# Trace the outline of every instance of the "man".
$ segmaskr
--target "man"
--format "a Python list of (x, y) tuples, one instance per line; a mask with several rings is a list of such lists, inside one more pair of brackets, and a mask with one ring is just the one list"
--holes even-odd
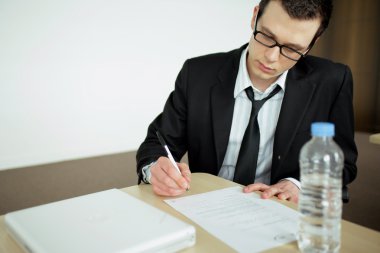
[[(299, 179), (300, 174), (298, 160), (300, 149), (310, 138), (310, 126), (313, 121), (327, 121), (335, 124), (336, 133), (335, 140), (344, 152), (345, 158), (342, 184), (346, 185), (355, 179), (357, 171), (356, 164), (357, 152), (354, 140), (352, 93), (353, 86), (351, 72), (347, 66), (311, 56), (306, 56), (328, 25), (332, 9), (331, 0), (263, 0), (254, 9), (251, 25), (253, 32), (249, 44), (231, 52), (208, 55), (187, 60), (177, 78), (174, 91), (170, 94), (163, 111), (149, 126), (147, 137), (138, 150), (137, 161), (139, 180), (152, 184), (154, 192), (159, 195), (170, 196), (181, 195), (191, 184), (191, 171), (185, 163), (177, 163), (181, 173), (177, 171), (168, 158), (156, 135), (157, 129), (163, 134), (176, 162), (188, 151), (189, 164), (192, 172), (207, 172), (246, 185), (244, 192), (261, 191), (262, 198), (269, 198), (273, 196), (297, 202), (300, 189)], [(262, 101), (257, 107), (257, 99)]]

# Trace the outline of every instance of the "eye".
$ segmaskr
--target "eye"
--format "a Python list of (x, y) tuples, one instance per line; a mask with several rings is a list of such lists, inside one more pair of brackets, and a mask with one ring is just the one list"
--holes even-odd
[(276, 42), (274, 39), (267, 35), (261, 32), (258, 32), (256, 36), (256, 40), (260, 41), (259, 42), (264, 44), (268, 46), (271, 46), (277, 43)]

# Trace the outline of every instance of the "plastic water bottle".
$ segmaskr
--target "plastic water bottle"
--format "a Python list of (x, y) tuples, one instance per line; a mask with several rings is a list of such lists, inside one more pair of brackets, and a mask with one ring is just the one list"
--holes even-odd
[(342, 206), (342, 173), (344, 161), (344, 156), (339, 146), (332, 140), (335, 133), (334, 124), (328, 123), (318, 122), (312, 124), (311, 129), (312, 135), (312, 139), (303, 146), (300, 153), (301, 183), (301, 190), (299, 200), (299, 206), (300, 216), (298, 232), (298, 246), (301, 252), (339, 252), (340, 246), (340, 238)]

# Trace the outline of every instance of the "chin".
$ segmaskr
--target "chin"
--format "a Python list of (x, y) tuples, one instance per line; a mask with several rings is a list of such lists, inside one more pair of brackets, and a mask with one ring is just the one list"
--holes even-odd
[(257, 72), (255, 76), (257, 76), (255, 77), (263, 81), (270, 81), (276, 77), (276, 75), (272, 74), (264, 73), (260, 71), (258, 71), (258, 74)]

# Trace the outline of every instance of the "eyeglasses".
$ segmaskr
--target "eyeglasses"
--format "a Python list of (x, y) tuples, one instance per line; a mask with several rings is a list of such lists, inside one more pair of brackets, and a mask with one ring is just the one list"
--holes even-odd
[[(305, 57), (306, 52), (302, 53), (292, 48), (285, 45), (280, 44), (274, 39), (270, 36), (262, 32), (257, 30), (257, 24), (259, 13), (258, 14), (255, 23), (255, 28), (253, 33), (254, 37), (255, 40), (261, 44), (269, 48), (273, 48), (277, 46), (280, 48), (280, 53), (287, 58), (294, 61), (298, 61), (301, 57)], [(307, 51), (309, 51), (310, 47), (309, 47)]]

